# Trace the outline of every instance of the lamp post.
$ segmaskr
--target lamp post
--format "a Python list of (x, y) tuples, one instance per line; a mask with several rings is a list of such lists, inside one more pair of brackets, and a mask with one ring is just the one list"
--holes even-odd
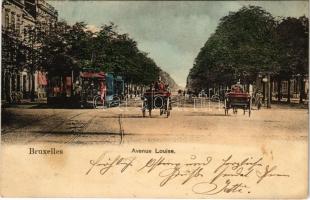
[(271, 86), (270, 73), (267, 73), (267, 89), (268, 87), (267, 94), (268, 97), (267, 102), (267, 108), (271, 108)]
[(270, 99), (271, 95), (271, 91), (270, 90), (271, 86), (270, 77), (270, 73), (268, 72), (267, 71), (266, 75), (262, 80), (264, 83), (265, 85), (267, 82), (267, 108), (271, 108), (271, 97)]
[(303, 89), (304, 85), (304, 81), (303, 78), (301, 74), (298, 74), (294, 77), (296, 77), (297, 88), (298, 90), (297, 89), (296, 94), (299, 89), (299, 102), (302, 103), (303, 99), (304, 91), (304, 87)]
[(212, 88), (209, 88), (209, 109), (210, 111), (210, 106), (211, 96), (211, 92)]

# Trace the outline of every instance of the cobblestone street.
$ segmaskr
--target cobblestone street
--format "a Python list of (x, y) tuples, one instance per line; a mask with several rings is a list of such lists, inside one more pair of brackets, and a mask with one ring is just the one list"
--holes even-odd
[(307, 139), (308, 123), (308, 113), (307, 109), (289, 108), (282, 106), (275, 106), (271, 109), (252, 110), (252, 114), (250, 118), (240, 110), (235, 116), (231, 111), (228, 116), (225, 116), (221, 104), (213, 103), (203, 108), (198, 106), (194, 107), (190, 105), (186, 107), (174, 107), (170, 117), (160, 116), (158, 110), (154, 110), (152, 118), (147, 117), (143, 118), (140, 107), (117, 107), (105, 109), (54, 109), (46, 108), (42, 109), (32, 108), (9, 108), (3, 109), (2, 138), (2, 143), (15, 144), (50, 143), (77, 144), (99, 144), (104, 143), (115, 144), (139, 142), (165, 142), (188, 143), (195, 142), (202, 143), (223, 144), (227, 143), (232, 144), (236, 143), (243, 144), (267, 140), (289, 140), (304, 142), (306, 143)]

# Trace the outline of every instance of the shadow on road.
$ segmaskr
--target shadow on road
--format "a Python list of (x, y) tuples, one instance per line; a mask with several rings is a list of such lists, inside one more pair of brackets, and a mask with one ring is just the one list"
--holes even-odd
[[(31, 103), (24, 103), (22, 104), (12, 104), (2, 105), (2, 107), (3, 109), (8, 108), (28, 109), (81, 109), (81, 107), (74, 105), (66, 105), (62, 104), (56, 105), (45, 104)], [(90, 106), (86, 108), (93, 108)]]
[[(31, 133), (38, 133), (54, 135), (78, 135), (83, 136), (100, 135), (115, 135), (119, 136), (121, 134), (118, 132), (108, 132), (104, 131), (96, 132), (87, 132), (81, 131), (83, 132), (67, 131), (31, 131)], [(129, 133), (124, 133), (124, 135), (135, 135), (137, 134)]]
[(195, 112), (193, 112), (193, 113), (185, 115), (186, 116), (210, 116), (221, 117), (226, 115), (224, 114), (210, 113)]
[[(122, 113), (121, 118), (133, 118), (131, 119), (140, 118), (146, 118), (144, 119), (150, 118), (149, 116), (143, 117), (142, 115), (128, 114), (123, 114)], [(119, 118), (119, 115), (114, 115), (112, 116), (99, 116), (98, 118), (106, 119), (110, 118), (114, 119), (112, 118)], [(166, 118), (166, 116), (154, 115), (153, 114), (151, 118), (164, 118), (162, 119)]]

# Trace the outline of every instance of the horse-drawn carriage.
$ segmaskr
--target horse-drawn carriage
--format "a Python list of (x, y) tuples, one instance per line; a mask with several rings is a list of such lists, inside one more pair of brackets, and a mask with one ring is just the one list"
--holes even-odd
[(149, 117), (153, 116), (152, 115), (152, 110), (155, 109), (159, 109), (160, 111), (160, 115), (164, 115), (164, 114), (168, 117), (170, 116), (170, 112), (172, 108), (171, 103), (171, 94), (168, 90), (164, 89), (156, 89), (151, 87), (151, 89), (145, 92), (142, 98), (143, 101), (142, 110), (143, 117), (147, 116), (146, 115), (146, 111), (147, 109), (149, 113)]
[(225, 94), (224, 104), (225, 114), (225, 115), (229, 115), (228, 114), (229, 109), (233, 109), (233, 113), (236, 114), (238, 109), (242, 109), (244, 114), (245, 114), (247, 110), (250, 118), (251, 112), (251, 95), (243, 90), (242, 86), (239, 84), (235, 84), (237, 85), (233, 85), (230, 91)]

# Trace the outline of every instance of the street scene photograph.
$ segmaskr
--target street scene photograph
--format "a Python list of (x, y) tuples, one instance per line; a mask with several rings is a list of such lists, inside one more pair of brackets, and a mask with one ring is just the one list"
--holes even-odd
[[(307, 2), (258, 2), (254, 3), (224, 2), (201, 2), (195, 3), (153, 2), (151, 7), (149, 2), (80, 2), (8, 0), (2, 3), (2, 103), (2, 143), (21, 143), (48, 142), (80, 144), (161, 141), (210, 142), (212, 137), (228, 140), (232, 137), (244, 138), (269, 138), (307, 140), (308, 126), (308, 94), (309, 90), (308, 71), (308, 19)], [(210, 9), (226, 5), (220, 12)], [(93, 12), (84, 13), (84, 8)], [(288, 9), (284, 12), (279, 6)]]
[[(1, 77), (1, 146), (8, 148), (23, 147), (26, 155), (46, 154), (66, 154), (66, 148), (83, 149), (95, 147), (117, 149), (128, 148), (128, 154), (146, 156), (150, 153), (180, 157), (189, 154), (191, 159), (196, 159), (192, 152), (202, 153), (211, 152), (217, 154), (217, 161), (227, 162), (213, 172), (222, 170), (224, 165), (234, 165), (235, 154), (229, 157), (229, 152), (239, 153), (238, 156), (249, 156), (240, 165), (253, 165), (246, 175), (242, 173), (221, 175), (223, 177), (252, 175), (252, 168), (259, 179), (249, 183), (244, 182), (231, 186), (234, 179), (223, 179), (224, 188), (219, 191), (220, 185), (206, 191), (204, 182), (194, 183), (193, 177), (207, 177), (201, 174), (202, 168), (197, 169), (182, 184), (187, 189), (178, 188), (179, 194), (170, 186), (157, 196), (158, 190), (151, 187), (145, 190), (127, 189), (119, 193), (121, 197), (187, 197), (212, 198), (212, 196), (191, 196), (186, 189), (196, 195), (222, 195), (230, 199), (231, 195), (263, 195), (258, 197), (289, 197), (305, 197), (307, 184), (309, 113), (309, 20), (308, 1), (93, 1), (12, 0), (3, 0), (2, 4)], [(160, 182), (160, 189), (186, 175), (179, 172)], [(277, 181), (290, 187), (282, 194), (279, 186), (276, 193), (267, 188)], [(91, 167), (84, 176), (91, 176), (100, 164), (94, 162), (97, 154), (90, 160)], [(81, 195), (93, 191), (89, 189), (76, 192)], [(8, 185), (3, 194), (13, 194)], [(151, 160), (145, 167), (138, 170), (144, 171), (155, 160)], [(118, 195), (112, 188), (105, 194)], [(272, 169), (270, 162), (281, 163)], [(265, 174), (259, 171), (255, 167), (265, 168)], [(117, 158), (117, 165), (127, 159)], [(293, 163), (300, 166), (300, 170), (293, 169)], [(215, 184), (217, 176), (207, 184)], [(215, 162), (215, 156), (207, 162)], [(9, 180), (12, 175), (8, 174), (5, 180)], [(251, 155), (258, 156), (257, 162)], [(167, 177), (159, 172), (159, 177)]]

